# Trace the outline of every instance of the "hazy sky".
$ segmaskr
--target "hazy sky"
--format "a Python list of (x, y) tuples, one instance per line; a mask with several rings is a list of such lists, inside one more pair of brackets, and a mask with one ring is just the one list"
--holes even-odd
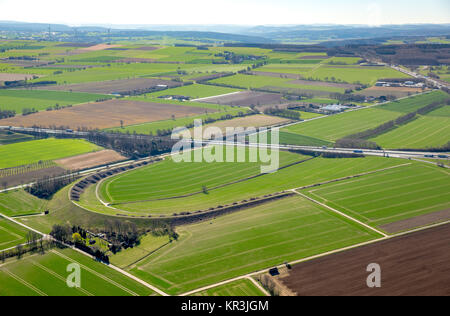
[(0, 0), (0, 20), (53, 23), (64, 23), (73, 25), (88, 24), (238, 24), (245, 25), (280, 24), (367, 24), (371, 25), (390, 24), (425, 23), (450, 23), (450, 0), (428, 0), (424, 1), (412, 0), (307, 0), (166, 0), (46, 0)]

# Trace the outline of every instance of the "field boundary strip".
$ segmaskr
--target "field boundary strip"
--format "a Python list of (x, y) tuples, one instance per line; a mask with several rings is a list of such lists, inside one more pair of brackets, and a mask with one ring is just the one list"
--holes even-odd
[(383, 232), (380, 231), (375, 228), (356, 219), (331, 207), (312, 198), (299, 192), (294, 189), (293, 192), (301, 196), (306, 199), (310, 200), (312, 202), (328, 209), (339, 215), (348, 219), (371, 230), (385, 237), (389, 236)]
[(263, 293), (264, 293), (265, 296), (271, 296), (264, 287), (260, 284), (254, 279), (251, 277), (247, 277), (245, 278), (249, 280)]
[[(148, 288), (159, 294), (163, 296), (169, 296), (168, 294), (162, 291), (156, 287), (147, 283), (140, 279), (121, 269), (111, 264), (107, 265), (105, 265), (120, 273)], [(25, 228), (41, 235), (45, 238), (45, 237), (49, 237), (49, 235), (47, 235), (30, 227), (0, 213), (0, 216)], [(66, 245), (63, 245), (71, 249), (76, 251), (88, 257), (93, 258), (92, 256), (76, 248), (73, 248)], [(65, 255), (59, 254), (63, 257)], [(75, 260), (70, 259), (70, 260), (74, 261)]]
[[(406, 235), (420, 231), (425, 230), (444, 225), (450, 224), (450, 220), (448, 221), (442, 222), (418, 228), (411, 230), (388, 236), (368, 241), (361, 243), (319, 254), (309, 257), (289, 262), (289, 264), (293, 265), (312, 260), (327, 256), (333, 254), (360, 247), (372, 244), (386, 240)], [(189, 296), (193, 294), (214, 288), (218, 286), (225, 285), (232, 282), (244, 279), (261, 274), (269, 272), (273, 267), (271, 267), (244, 275), (223, 281), (200, 288), (178, 295), (181, 296)], [(285, 266), (284, 264), (281, 264), (275, 267), (280, 268)]]

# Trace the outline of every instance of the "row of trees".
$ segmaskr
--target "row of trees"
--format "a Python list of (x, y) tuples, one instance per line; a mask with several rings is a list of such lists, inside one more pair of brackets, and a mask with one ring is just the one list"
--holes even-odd
[(336, 146), (344, 148), (355, 148), (378, 149), (382, 148), (375, 143), (367, 140), (369, 139), (385, 133), (400, 126), (408, 123), (417, 118), (417, 114), (424, 115), (441, 107), (446, 104), (450, 103), (450, 99), (445, 100), (447, 101), (441, 102), (434, 102), (421, 108), (416, 111), (403, 115), (394, 120), (389, 121), (378, 126), (372, 129), (370, 129), (354, 134), (345, 137), (336, 141)]
[(44, 251), (52, 246), (52, 244), (44, 240), (41, 235), (36, 233), (32, 231), (29, 231), (26, 237), (26, 242), (24, 245), (20, 244), (13, 248), (5, 251), (0, 252), (0, 260), (3, 264), (8, 258), (14, 258), (21, 259), (25, 253), (33, 253), (38, 252), (42, 254), (46, 252)]
[(54, 194), (64, 187), (75, 181), (79, 177), (68, 170), (65, 174), (58, 177), (51, 177), (47, 176), (38, 180), (32, 185), (26, 188), (26, 191), (35, 196), (42, 199), (47, 199), (47, 200), (51, 199)]
[(281, 117), (290, 119), (295, 120), (300, 120), (301, 115), (300, 114), (299, 112), (293, 110), (285, 109), (281, 109), (277, 107), (273, 108), (267, 108), (264, 110), (264, 114), (269, 115), (279, 116)]
[(0, 108), (0, 119), (8, 118), (13, 117), (17, 114), (16, 113), (14, 110), (1, 110)]

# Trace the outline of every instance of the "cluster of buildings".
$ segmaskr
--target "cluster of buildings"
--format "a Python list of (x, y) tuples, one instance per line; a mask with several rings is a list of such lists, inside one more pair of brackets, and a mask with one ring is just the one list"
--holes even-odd
[(407, 81), (403, 82), (390, 82), (378, 81), (375, 85), (375, 86), (380, 87), (404, 87), (417, 88), (421, 88), (425, 86), (426, 85), (422, 82)]

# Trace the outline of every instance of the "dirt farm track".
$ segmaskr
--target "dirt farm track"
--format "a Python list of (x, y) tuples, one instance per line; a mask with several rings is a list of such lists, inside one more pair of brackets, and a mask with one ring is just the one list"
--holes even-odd
[[(330, 295), (345, 296), (361, 295), (365, 296), (404, 295), (424, 295), (429, 296), (450, 295), (450, 224), (440, 226), (421, 231), (334, 254), (293, 266), (290, 274), (279, 279), (282, 283), (299, 296), (310, 296), (315, 295), (326, 296)], [(367, 288), (366, 280), (370, 273), (365, 270), (370, 263), (378, 263), (381, 268), (381, 288)]]

